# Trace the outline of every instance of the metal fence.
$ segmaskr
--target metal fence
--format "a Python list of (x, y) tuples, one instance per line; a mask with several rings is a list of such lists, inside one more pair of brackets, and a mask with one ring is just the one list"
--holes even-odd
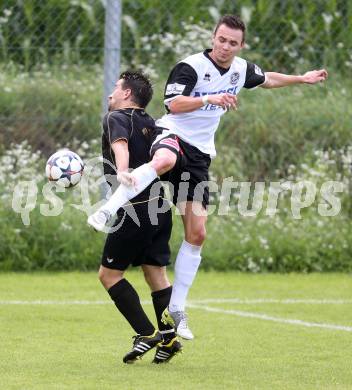
[[(349, 75), (352, 68), (352, 0), (317, 0), (313, 1), (293, 0), (186, 0), (179, 1), (163, 0), (121, 0), (121, 14), (118, 0), (0, 0), (0, 73), (13, 72), (33, 72), (44, 65), (48, 67), (64, 66), (64, 70), (71, 66), (87, 67), (98, 64), (99, 72), (106, 74), (105, 95), (112, 87), (112, 83), (117, 75), (116, 63), (121, 59), (122, 67), (142, 68), (154, 78), (164, 80), (171, 66), (179, 59), (210, 46), (213, 27), (220, 16), (226, 13), (240, 14), (247, 25), (246, 47), (243, 53), (244, 57), (259, 64), (264, 70), (273, 70), (285, 72), (297, 72), (323, 66)], [(6, 108), (0, 108), (0, 139), (4, 128), (2, 118), (9, 118)], [(84, 83), (87, 72), (82, 72), (77, 75)], [(103, 69), (105, 36), (105, 45), (105, 70)], [(121, 47), (119, 47), (119, 33), (121, 29)]]
[[(241, 15), (248, 27), (246, 55), (263, 62), (265, 66), (272, 65), (288, 70), (305, 63), (317, 65), (335, 65), (341, 70), (352, 67), (352, 1), (322, 0), (309, 1), (279, 0), (201, 0), (185, 0), (181, 1), (161, 0), (122, 0), (122, 47), (123, 59), (126, 65), (150, 65), (162, 69), (174, 60), (209, 44), (210, 32), (216, 20), (224, 13), (235, 13)], [(101, 63), (103, 56), (105, 11), (107, 4), (120, 3), (115, 0), (2, 0), (0, 4), (0, 61), (13, 61), (23, 64), (27, 69), (40, 62), (57, 63)]]

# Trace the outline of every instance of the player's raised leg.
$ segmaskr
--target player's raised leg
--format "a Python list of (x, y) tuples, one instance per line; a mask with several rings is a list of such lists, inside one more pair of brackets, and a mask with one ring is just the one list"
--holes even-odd
[(121, 183), (117, 189), (112, 195), (107, 202), (88, 218), (88, 224), (95, 228), (97, 231), (102, 231), (112, 215), (116, 213), (118, 209), (125, 205), (130, 200), (141, 193), (145, 189), (159, 176), (172, 169), (176, 162), (177, 158), (175, 153), (165, 148), (161, 148), (156, 151), (151, 162), (142, 165), (131, 172), (132, 173), (125, 172)]

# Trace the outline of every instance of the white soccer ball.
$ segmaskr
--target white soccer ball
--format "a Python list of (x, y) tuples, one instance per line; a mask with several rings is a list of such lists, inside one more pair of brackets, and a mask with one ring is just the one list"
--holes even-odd
[(53, 154), (48, 160), (46, 164), (46, 175), (49, 181), (54, 181), (59, 185), (66, 188), (75, 186), (81, 179), (83, 172), (84, 168), (84, 164), (80, 157), (75, 153), (67, 149), (63, 149)]

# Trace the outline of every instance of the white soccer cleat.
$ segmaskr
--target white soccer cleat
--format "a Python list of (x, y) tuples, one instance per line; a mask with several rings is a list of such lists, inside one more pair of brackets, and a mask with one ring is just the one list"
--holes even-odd
[(194, 336), (188, 326), (186, 313), (183, 311), (178, 311), (172, 312), (167, 308), (163, 311), (162, 316), (162, 321), (165, 325), (168, 324), (173, 327), (175, 328), (177, 335), (185, 339), (190, 340), (194, 339)]
[(187, 322), (187, 317), (183, 319), (182, 319), (179, 324), (176, 331), (177, 334), (184, 339), (189, 340), (193, 340), (194, 338), (194, 336), (192, 332), (189, 328)]
[(87, 221), (89, 225), (93, 227), (96, 231), (103, 231), (106, 227), (106, 225), (110, 218), (111, 217), (108, 211), (100, 210), (99, 210), (93, 214), (89, 217)]

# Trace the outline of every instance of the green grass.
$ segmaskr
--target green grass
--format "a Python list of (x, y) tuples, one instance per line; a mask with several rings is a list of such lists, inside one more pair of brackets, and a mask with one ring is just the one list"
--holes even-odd
[[(152, 352), (136, 365), (126, 366), (121, 363), (122, 356), (130, 349), (132, 332), (122, 317), (118, 314), (98, 281), (95, 273), (19, 274), (5, 273), (0, 275), (0, 373), (0, 389), (250, 389), (351, 389), (352, 378), (351, 332), (302, 326), (239, 316), (234, 314), (207, 312), (205, 306), (227, 310), (264, 314), (281, 319), (296, 319), (318, 323), (352, 326), (351, 303), (331, 304), (283, 303), (197, 303), (198, 308), (189, 308), (190, 324), (196, 336), (194, 342), (184, 342), (184, 353), (165, 366), (151, 366)], [(275, 275), (255, 275), (232, 273), (200, 272), (190, 294), (190, 301), (212, 298), (265, 299), (338, 299), (352, 301), (351, 277), (345, 274)], [(20, 305), (5, 305), (4, 301), (23, 301), (45, 300), (66, 301), (82, 300), (93, 301), (105, 301), (105, 304), (76, 305), (72, 304)], [(139, 272), (130, 272), (127, 277), (135, 285), (143, 300), (149, 300), (149, 293)], [(152, 305), (146, 304), (146, 311), (152, 315)]]

